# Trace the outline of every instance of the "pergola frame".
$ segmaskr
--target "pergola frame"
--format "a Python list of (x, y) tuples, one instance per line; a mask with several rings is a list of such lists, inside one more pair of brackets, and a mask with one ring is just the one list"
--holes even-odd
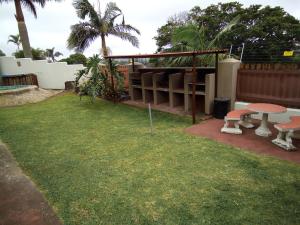
[(192, 112), (193, 124), (197, 123), (196, 122), (196, 94), (195, 96), (196, 88), (196, 56), (203, 55), (211, 54), (215, 54), (215, 97), (217, 96), (218, 70), (218, 54), (220, 54), (228, 52), (228, 49), (215, 49), (211, 50), (194, 51), (184, 52), (170, 52), (166, 53), (150, 54), (127, 55), (121, 55), (109, 56), (103, 57), (109, 60), (109, 64), (111, 68), (112, 66), (112, 59), (131, 59), (132, 63), (132, 69), (133, 73), (135, 70), (134, 59), (137, 58), (159, 58), (176, 57), (180, 57), (184, 56), (188, 57), (192, 57), (193, 66), (192, 67), (193, 78), (192, 89)]

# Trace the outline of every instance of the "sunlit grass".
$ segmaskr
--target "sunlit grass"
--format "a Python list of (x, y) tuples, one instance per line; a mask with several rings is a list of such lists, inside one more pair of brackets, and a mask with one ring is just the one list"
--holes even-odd
[(138, 109), (123, 105), (98, 100), (92, 105), (87, 98), (80, 102), (78, 97), (69, 94), (53, 98), (45, 102), (19, 107), (0, 109), (0, 137), (9, 147), (24, 170), (38, 185), (65, 224), (231, 224), (300, 224), (300, 166), (272, 158), (248, 153), (207, 139), (189, 136), (182, 129), (190, 125), (190, 120), (164, 113), (154, 112), (154, 134), (151, 135), (146, 110)]

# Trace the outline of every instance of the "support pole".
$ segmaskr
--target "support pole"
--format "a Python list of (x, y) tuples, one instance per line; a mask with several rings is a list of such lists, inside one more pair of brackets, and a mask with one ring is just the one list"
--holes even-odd
[(114, 91), (115, 86), (114, 88), (114, 86), (113, 71), (113, 67), (111, 58), (109, 58), (109, 65), (111, 80), (111, 84)]
[(193, 63), (192, 74), (193, 78), (192, 91), (192, 114), (193, 124), (197, 123), (196, 122), (196, 94), (195, 96), (196, 88), (196, 57), (194, 53), (193, 55)]
[(136, 72), (135, 71), (134, 58), (132, 58), (132, 72)]
[(217, 97), (218, 85), (218, 53), (216, 53), (215, 56), (215, 98)]

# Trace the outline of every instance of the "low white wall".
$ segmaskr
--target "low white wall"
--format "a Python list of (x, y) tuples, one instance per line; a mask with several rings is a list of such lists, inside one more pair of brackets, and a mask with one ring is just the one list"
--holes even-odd
[[(287, 112), (283, 113), (275, 114), (269, 114), (268, 120), (271, 122), (277, 123), (288, 122), (291, 115), (292, 116), (300, 116), (300, 109), (288, 108), (287, 107)], [(235, 102), (235, 109), (245, 109), (249, 103), (245, 102)], [(253, 116), (254, 119), (258, 119), (261, 120), (262, 116), (262, 114), (260, 113), (258, 114)], [(300, 139), (300, 132), (297, 132), (294, 134), (295, 138)]]
[(53, 89), (65, 89), (65, 81), (75, 81), (75, 75), (77, 71), (84, 68), (82, 64), (73, 65), (69, 65), (65, 62), (60, 62), (48, 63), (47, 60), (34, 60), (27, 58), (21, 58), (17, 59), (14, 57), (9, 57), (3, 56), (5, 57), (0, 57), (0, 75), (16, 75), (21, 74), (32, 73), (36, 74), (39, 84), (40, 88)]

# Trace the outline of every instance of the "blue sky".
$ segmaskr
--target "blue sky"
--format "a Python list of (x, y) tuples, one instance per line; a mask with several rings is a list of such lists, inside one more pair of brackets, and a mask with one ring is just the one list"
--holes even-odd
[[(141, 36), (139, 36), (140, 48), (133, 47), (128, 43), (113, 37), (108, 38), (107, 43), (113, 54), (127, 54), (152, 53), (157, 49), (153, 38), (156, 34), (157, 29), (165, 23), (169, 17), (177, 13), (190, 10), (194, 6), (199, 5), (202, 9), (211, 4), (215, 4), (219, 2), (231, 2), (229, 1), (216, 1), (208, 0), (204, 1), (190, 0), (146, 0), (114, 0), (122, 10), (125, 16), (126, 22), (138, 28), (141, 32)], [(38, 18), (36, 19), (24, 8), (24, 13), (31, 44), (34, 47), (38, 47), (44, 49), (53, 47), (67, 56), (73, 52), (66, 48), (66, 41), (70, 32), (70, 26), (78, 22), (79, 20), (72, 5), (72, 0), (65, 0), (61, 2), (48, 2), (43, 9), (38, 8)], [(1, 30), (0, 49), (9, 55), (17, 49), (13, 44), (7, 44), (8, 35), (18, 33), (17, 24), (14, 17), (15, 10), (13, 2), (0, 4), (0, 24)], [(265, 1), (268, 5), (275, 6), (281, 6), (289, 13), (300, 20), (300, 0), (271, 0)], [(101, 43), (98, 38), (84, 53), (88, 56), (99, 53)], [(251, 4), (260, 4), (265, 5), (262, 1), (252, 0), (242, 0), (238, 1), (248, 7)], [(108, 0), (100, 0), (101, 7), (103, 11)], [(90, 0), (91, 3), (95, 1)]]

